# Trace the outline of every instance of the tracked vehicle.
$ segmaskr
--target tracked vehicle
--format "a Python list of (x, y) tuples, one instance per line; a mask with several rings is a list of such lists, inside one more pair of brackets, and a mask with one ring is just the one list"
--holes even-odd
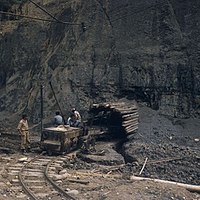
[(102, 134), (102, 132), (106, 132), (107, 134), (111, 134), (115, 137), (122, 138), (120, 137), (125, 137), (136, 132), (138, 128), (138, 109), (136, 103), (130, 104), (123, 102), (115, 102), (113, 103), (109, 103), (93, 104), (89, 110), (89, 114), (90, 116), (87, 120), (82, 127), (75, 127), (63, 126), (44, 128), (41, 135), (41, 149), (47, 151), (49, 155), (54, 152), (61, 153), (67, 153), (75, 149), (80, 148), (86, 151), (94, 145), (94, 142), (98, 136)]

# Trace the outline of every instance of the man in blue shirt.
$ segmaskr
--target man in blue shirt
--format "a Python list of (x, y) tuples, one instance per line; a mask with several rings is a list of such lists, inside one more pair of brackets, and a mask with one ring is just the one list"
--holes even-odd
[(63, 125), (64, 124), (63, 121), (63, 117), (61, 116), (59, 111), (58, 111), (54, 114), (56, 114), (54, 118), (53, 124), (57, 126), (59, 125)]

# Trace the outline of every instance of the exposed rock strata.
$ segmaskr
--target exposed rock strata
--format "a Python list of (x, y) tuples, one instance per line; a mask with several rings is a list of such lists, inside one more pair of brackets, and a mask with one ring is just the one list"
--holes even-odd
[[(82, 111), (86, 110), (91, 103), (96, 102), (107, 101), (126, 96), (146, 103), (154, 109), (159, 109), (161, 114), (178, 117), (198, 116), (200, 105), (199, 98), (200, 72), (198, 64), (199, 58), (199, 25), (200, 15), (198, 11), (200, 6), (200, 2), (187, 0), (179, 1), (171, 0), (167, 1), (137, 0), (118, 1), (120, 0), (86, 1), (76, 0), (64, 1), (46, 0), (39, 4), (43, 6), (60, 20), (76, 23), (86, 22), (87, 31), (83, 32), (80, 25), (73, 26), (56, 23), (33, 21), (26, 19), (19, 19), (14, 22), (2, 22), (0, 42), (1, 61), (0, 66), (0, 112), (19, 114), (24, 111), (32, 114), (32, 121), (37, 122), (40, 118), (40, 83), (44, 84), (44, 115), (46, 119), (58, 108), (49, 86), (48, 81), (52, 82), (61, 106), (66, 114), (71, 106), (75, 106)], [(51, 19), (32, 4), (25, 4), (23, 10), (28, 7), (28, 15)], [(10, 23), (15, 24), (8, 30), (6, 29)]]

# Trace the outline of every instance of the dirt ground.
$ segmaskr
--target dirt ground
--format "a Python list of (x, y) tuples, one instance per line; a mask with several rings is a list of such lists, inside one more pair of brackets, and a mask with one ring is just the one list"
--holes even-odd
[[(182, 183), (196, 185), (200, 185), (200, 141), (200, 120), (196, 119), (170, 119), (164, 116), (160, 116), (158, 111), (154, 111), (149, 108), (141, 106), (139, 111), (140, 117), (140, 123), (138, 132), (131, 136), (129, 136), (129, 140), (125, 142), (122, 146), (114, 148), (110, 145), (101, 146), (100, 149), (105, 149), (107, 153), (104, 158), (110, 161), (115, 158), (122, 163), (116, 163), (123, 165), (117, 173), (123, 174), (127, 179), (113, 179), (108, 181), (106, 178), (98, 179), (98, 186), (92, 185), (92, 178), (90, 177), (91, 184), (86, 188), (82, 188), (78, 187), (79, 192), (84, 194), (82, 198), (78, 198), (76, 199), (117, 200), (191, 200), (200, 200), (200, 193), (193, 193), (181, 187), (174, 185), (157, 183), (152, 181), (133, 181), (126, 177), (133, 175), (151, 178), (155, 178), (164, 180), (175, 181)], [(8, 138), (2, 134), (1, 137), (0, 146), (1, 158), (5, 157), (9, 160), (17, 159), (21, 156), (18, 150), (19, 144), (19, 136)], [(85, 161), (81, 160), (77, 160), (77, 163), (72, 163), (71, 167), (75, 170), (79, 170), (81, 166), (88, 170), (92, 170), (98, 166), (98, 169), (105, 168), (105, 163), (96, 163), (90, 160), (89, 164)], [(0, 199), (5, 200), (14, 200), (9, 197), (9, 189), (4, 180), (1, 173), (0, 182)], [(32, 132), (31, 138), (32, 142), (32, 148), (37, 147), (37, 143), (39, 139), (36, 132)], [(5, 127), (1, 123), (1, 133), (5, 132)], [(36, 152), (26, 155), (29, 156), (34, 156), (39, 152), (35, 151)], [(140, 173), (146, 159), (147, 161), (142, 173)], [(4, 165), (7, 164), (0, 160), (0, 165)], [(9, 131), (13, 133), (16, 132), (13, 125), (13, 131)], [(77, 185), (72, 186), (72, 188), (76, 189)]]
[(140, 107), (140, 122), (139, 129), (138, 133), (134, 135), (132, 139), (125, 144), (124, 148), (127, 155), (129, 159), (136, 160), (139, 164), (144, 163), (145, 159), (148, 158), (147, 164), (142, 174), (147, 177), (159, 178), (174, 181), (181, 182), (189, 184), (193, 184), (200, 185), (200, 125), (200, 120), (196, 119), (170, 119), (159, 115), (159, 112), (157, 112), (145, 107)]

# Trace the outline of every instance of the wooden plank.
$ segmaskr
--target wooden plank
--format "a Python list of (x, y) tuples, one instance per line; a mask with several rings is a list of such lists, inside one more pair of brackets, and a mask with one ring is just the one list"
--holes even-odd
[(138, 127), (134, 127), (136, 128), (131, 128), (127, 130), (126, 129), (127, 134), (131, 133), (138, 129)]
[(120, 107), (116, 107), (115, 109), (121, 112), (132, 111), (137, 110), (137, 107), (135, 106), (133, 107), (122, 107), (124, 108)]
[(122, 127), (126, 130), (133, 128), (138, 127), (138, 124), (134, 124), (136, 125), (131, 125), (126, 127)]
[(138, 123), (140, 122), (136, 122), (128, 125), (123, 125), (124, 128), (126, 128), (140, 124)]
[(139, 124), (138, 122), (133, 122), (135, 123), (125, 124), (127, 125), (122, 125), (122, 127), (126, 128), (131, 126), (135, 126)]
[(181, 183), (172, 181), (163, 180), (159, 179), (147, 178), (135, 176), (131, 176), (130, 179), (130, 180), (137, 181), (151, 181), (165, 184), (169, 184), (179, 186), (184, 188), (190, 191), (195, 192), (200, 192), (200, 186), (198, 185), (193, 185)]
[(127, 120), (124, 121), (123, 120), (122, 125), (132, 124), (130, 123), (138, 122), (138, 118), (133, 118), (135, 119)]
[(122, 118), (124, 118), (132, 116), (133, 117), (134, 116), (138, 117), (138, 115), (139, 117), (138, 112), (134, 112), (136, 113), (130, 113), (124, 114), (123, 113)]
[(121, 105), (119, 106), (126, 105), (125, 102), (113, 102), (109, 104), (112, 106), (110, 107), (115, 107)]
[(133, 119), (138, 119), (139, 117), (139, 115), (137, 115), (133, 116), (123, 117), (122, 120), (125, 121)]
[(122, 178), (122, 175), (118, 175), (117, 173), (117, 175), (105, 174), (99, 173), (95, 173), (87, 172), (89, 173), (85, 172), (80, 172), (76, 171), (74, 174), (74, 175), (87, 176), (101, 177), (108, 178)]
[(138, 128), (138, 126), (136, 125), (134, 126), (130, 126), (125, 128), (125, 131), (129, 132), (128, 131), (136, 128), (137, 130)]
[(124, 114), (128, 114), (138, 112), (138, 109), (136, 107), (135, 109), (123, 111), (120, 111), (120, 113), (126, 115)]
[(138, 124), (134, 124), (136, 125), (127, 126), (129, 127), (125, 127), (124, 126), (125, 130), (127, 130), (137, 127), (138, 129)]
[(88, 183), (89, 185), (89, 181), (82, 180), (74, 179), (67, 179), (67, 181), (74, 183), (78, 183), (87, 185)]

